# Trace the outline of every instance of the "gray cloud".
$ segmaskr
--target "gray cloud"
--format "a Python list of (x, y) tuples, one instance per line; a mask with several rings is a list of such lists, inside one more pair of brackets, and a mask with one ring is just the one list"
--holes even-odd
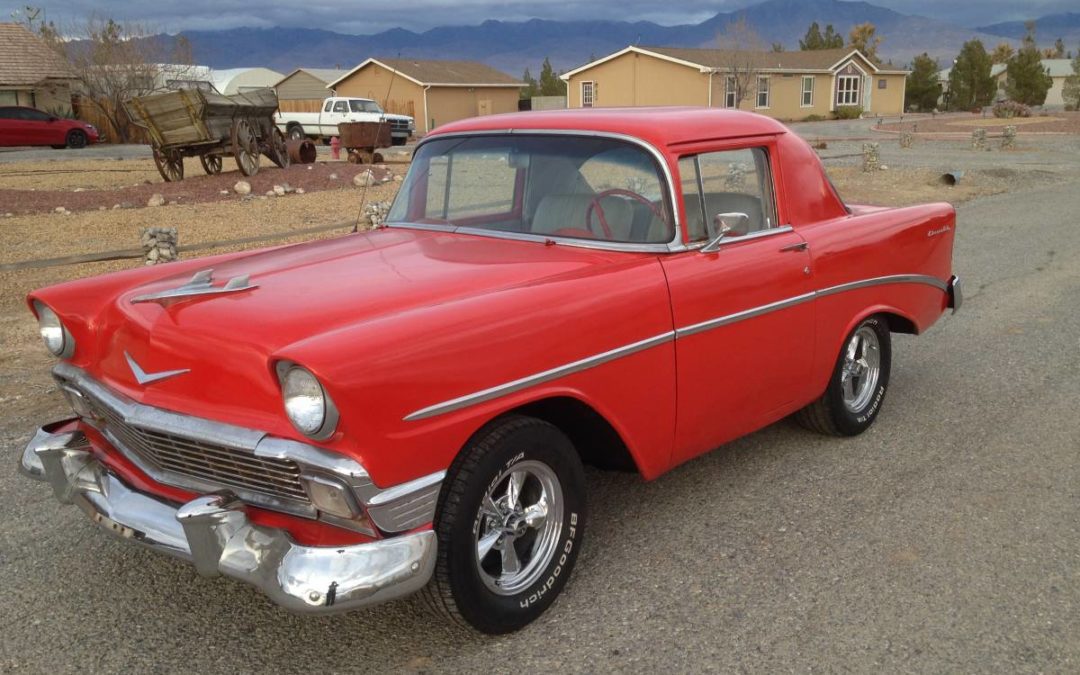
[[(143, 0), (67, 0), (46, 5), (49, 18), (62, 25), (95, 14), (143, 23), (168, 32), (246, 27), (292, 26), (327, 29), (347, 33), (373, 33), (397, 27), (421, 31), (437, 26), (478, 24), (486, 20), (520, 21), (535, 18), (558, 20), (600, 19), (633, 21), (644, 20), (666, 25), (699, 22), (721, 11), (730, 11), (753, 3), (747, 0), (690, 0), (673, 5), (652, 0), (596, 0), (586, 3), (557, 0), (542, 3), (535, 0), (411, 0), (404, 2), (377, 0), (350, 2), (346, 0), (263, 0), (258, 3), (241, 0), (187, 0), (183, 2), (147, 2)], [(1076, 9), (1076, 0), (982, 0), (978, 2), (941, 2), (937, 0), (881, 0), (875, 3), (903, 13), (918, 14), (964, 26), (973, 26), (1028, 18)], [(0, 20), (4, 20), (21, 5), (0, 5)]]

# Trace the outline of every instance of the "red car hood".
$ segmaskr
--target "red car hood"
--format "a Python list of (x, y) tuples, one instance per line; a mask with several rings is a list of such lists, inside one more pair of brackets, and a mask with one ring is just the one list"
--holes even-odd
[[(267, 430), (268, 419), (280, 420), (280, 395), (272, 369), (275, 354), (309, 338), (347, 329), (362, 337), (365, 325), (377, 331), (387, 318), (499, 290), (563, 278), (581, 278), (616, 263), (635, 261), (640, 256), (485, 237), (400, 229), (385, 229), (369, 233), (279, 248), (218, 262), (213, 269), (214, 286), (219, 287), (234, 277), (249, 275), (251, 290), (196, 296), (174, 301), (131, 302), (134, 298), (175, 288), (191, 280), (192, 264), (183, 272), (126, 288), (107, 303), (93, 322), (97, 339), (76, 354), (76, 363), (112, 386), (145, 403)], [(149, 384), (138, 383), (130, 360), (147, 374), (186, 369), (190, 371)], [(64, 317), (63, 297), (53, 307)], [(35, 295), (52, 304), (47, 290)], [(305, 364), (318, 372), (318, 364)]]

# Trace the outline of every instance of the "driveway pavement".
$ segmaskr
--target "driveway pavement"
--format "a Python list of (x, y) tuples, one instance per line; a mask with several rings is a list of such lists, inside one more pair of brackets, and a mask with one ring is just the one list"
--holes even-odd
[(16, 476), (13, 464), (34, 420), (0, 419), (0, 440), (9, 448), (7, 470), (0, 472), (0, 671), (9, 672), (526, 672), (941, 672), (1020, 673), (1080, 671), (1080, 306), (1079, 179), (973, 201), (959, 210), (956, 268), (966, 283), (967, 302), (959, 315), (945, 317), (923, 337), (896, 337), (891, 390), (877, 424), (862, 437), (840, 440), (816, 436), (786, 421), (721, 448), (649, 484), (627, 474), (589, 472), (591, 523), (583, 555), (564, 595), (538, 623), (514, 635), (491, 639), (459, 633), (437, 620), (415, 599), (334, 618), (305, 619), (277, 610), (257, 592), (224, 579), (201, 579), (187, 566), (112, 539), (94, 529), (77, 509), (58, 505), (45, 486)]

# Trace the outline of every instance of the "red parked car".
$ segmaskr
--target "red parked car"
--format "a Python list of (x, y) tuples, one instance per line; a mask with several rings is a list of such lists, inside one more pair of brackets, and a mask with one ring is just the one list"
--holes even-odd
[(30, 107), (16, 106), (0, 107), (0, 146), (7, 147), (30, 146), (50, 146), (57, 149), (64, 148), (82, 148), (99, 141), (99, 132), (93, 125), (77, 120), (60, 118)]
[(76, 416), (41, 428), (22, 454), (22, 471), (50, 483), (60, 501), (79, 505), (98, 525), (119, 536), (192, 562), (204, 576), (225, 575), (252, 584), (289, 609), (314, 614), (348, 610), (423, 590), (446, 615), (490, 634), (516, 630), (538, 617), (563, 589), (581, 549), (587, 521), (585, 463), (632, 469), (650, 480), (712, 448), (793, 414), (809, 429), (839, 437), (862, 433), (881, 415), (890, 377), (892, 333), (922, 333), (962, 299), (951, 261), (956, 214), (947, 203), (894, 209), (846, 205), (835, 192), (812, 148), (777, 121), (745, 112), (669, 108), (541, 112), (480, 117), (446, 125), (423, 139), (385, 223), (380, 229), (335, 239), (145, 267), (45, 288), (28, 296), (47, 347), (59, 360), (53, 373)]

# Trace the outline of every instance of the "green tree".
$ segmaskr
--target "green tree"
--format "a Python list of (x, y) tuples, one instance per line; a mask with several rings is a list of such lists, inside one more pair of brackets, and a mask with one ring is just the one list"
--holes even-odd
[(800, 50), (805, 51), (824, 49), (824, 40), (818, 23), (814, 21), (809, 26), (803, 39), (800, 39), (799, 44)]
[(1067, 107), (1073, 110), (1080, 110), (1080, 52), (1077, 57), (1072, 60), (1072, 69), (1073, 73), (1065, 79), (1062, 96)]
[(1023, 40), (1022, 46), (1008, 63), (1006, 79), (1006, 93), (1010, 99), (1031, 106), (1041, 105), (1045, 103), (1046, 95), (1053, 83), (1052, 79), (1044, 69), (1041, 63), (1041, 54), (1036, 44), (1033, 21), (1028, 23), (1028, 31)]
[(882, 37), (876, 35), (876, 28), (873, 23), (867, 22), (853, 26), (849, 34), (849, 48), (858, 49), (861, 53), (873, 61), (877, 61), (877, 49), (883, 41)]
[(844, 46), (844, 41), (842, 36), (837, 33), (831, 24), (827, 25), (823, 34), (819, 25), (816, 21), (811, 23), (803, 39), (799, 41), (800, 50), (804, 51), (840, 48)]
[(538, 84), (535, 78), (531, 75), (530, 70), (526, 68), (522, 77), (522, 81), (528, 86), (520, 89), (520, 99), (530, 99), (538, 94)]
[(905, 109), (909, 110), (916, 109), (921, 112), (933, 110), (936, 106), (942, 91), (942, 87), (938, 80), (938, 62), (924, 53), (915, 57), (911, 65), (911, 72), (907, 77), (905, 96)]
[(544, 96), (566, 96), (566, 83), (560, 79), (554, 70), (547, 57), (543, 63), (539, 81), (539, 95)]
[(1014, 55), (1015, 51), (1011, 45), (1007, 42), (1000, 42), (993, 50), (991, 53), (991, 60), (993, 64), (1003, 64), (1008, 62)]
[(844, 47), (844, 40), (842, 35), (836, 32), (832, 24), (827, 24), (823, 37), (823, 49), (838, 49)]
[(992, 62), (980, 39), (965, 42), (949, 74), (949, 108), (953, 110), (967, 110), (988, 105), (992, 102), (996, 91), (996, 82), (991, 76)]

